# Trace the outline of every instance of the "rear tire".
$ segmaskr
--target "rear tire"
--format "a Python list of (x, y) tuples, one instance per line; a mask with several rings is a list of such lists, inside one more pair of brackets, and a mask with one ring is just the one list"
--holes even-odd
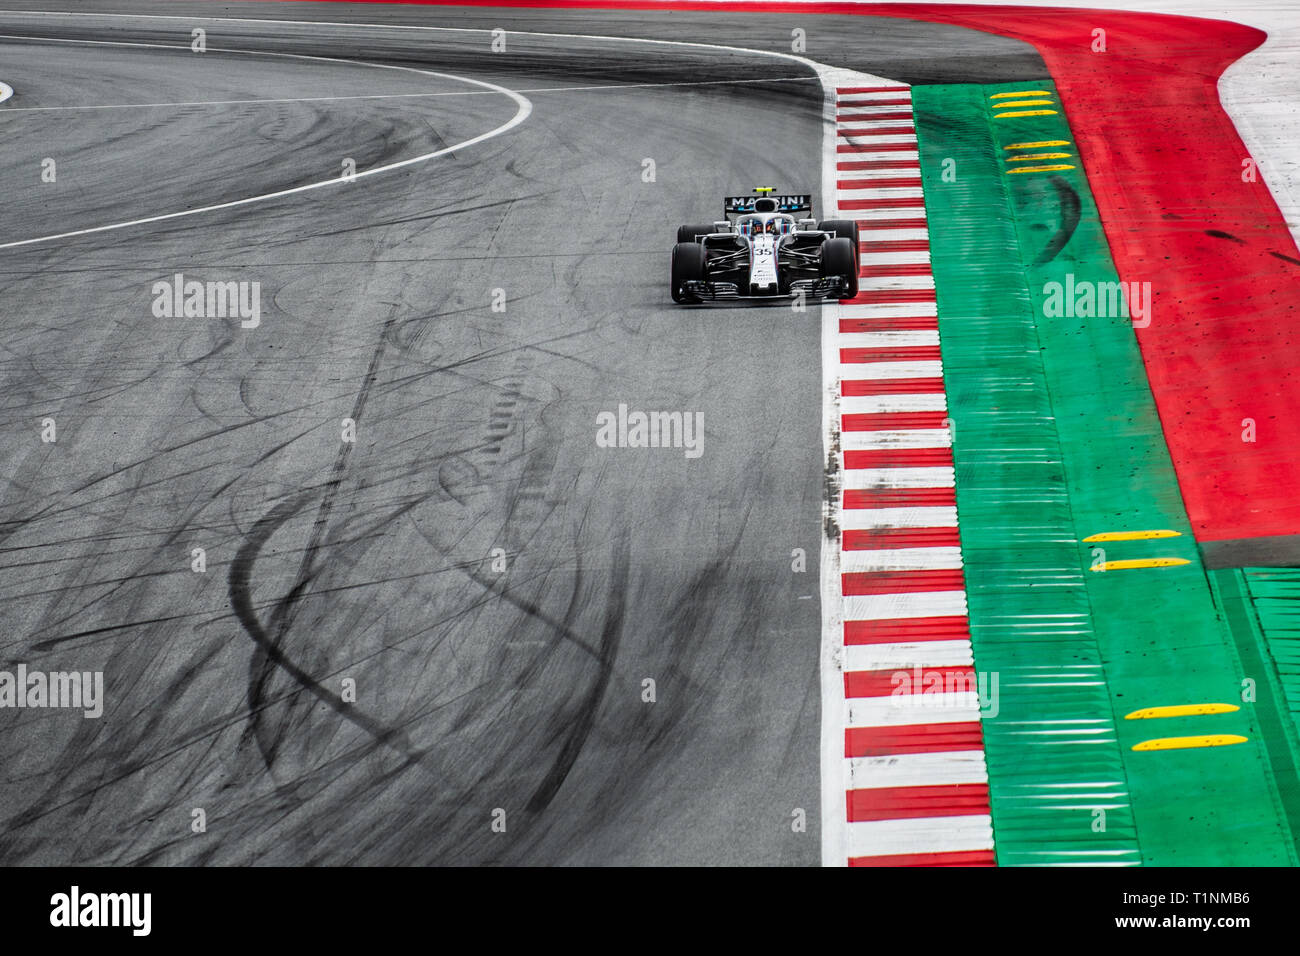
[(683, 291), (683, 284), (688, 281), (705, 279), (705, 250), (701, 244), (691, 241), (677, 243), (672, 251), (671, 268), (671, 294), (674, 302), (699, 302), (698, 298)]
[(844, 237), (826, 239), (822, 247), (821, 264), (821, 276), (825, 278), (840, 276), (846, 280), (845, 292), (841, 295), (841, 299), (850, 299), (856, 296), (858, 291), (858, 269), (856, 251), (850, 238)]
[(707, 235), (715, 232), (715, 228), (711, 225), (686, 225), (680, 226), (677, 232), (677, 243), (688, 243), (695, 242), (700, 235)]

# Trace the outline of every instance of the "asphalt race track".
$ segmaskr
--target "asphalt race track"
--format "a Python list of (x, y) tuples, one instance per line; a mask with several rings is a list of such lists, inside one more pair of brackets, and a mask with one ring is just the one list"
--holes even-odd
[[(792, 16), (494, 11), (314, 4), (82, 2), (68, 18), (0, 9), (0, 78), (18, 92), (0, 116), (3, 449), (0, 491), (0, 631), (6, 665), (105, 672), (107, 701), (99, 720), (49, 710), (10, 714), (0, 741), (0, 860), (7, 864), (816, 864), (819, 860), (818, 550), (823, 492), (818, 315), (784, 308), (675, 309), (667, 296), (667, 256), (675, 224), (716, 218), (722, 196), (766, 183), (821, 195), (821, 86), (799, 63), (751, 53), (520, 32), (617, 35), (789, 51)], [(1003, 81), (1044, 75), (1031, 47), (987, 34), (915, 22), (820, 18), (809, 35), (809, 57), (909, 82)], [(703, 413), (703, 452), (598, 448), (595, 416), (620, 406)], [(260, 320), (155, 316), (155, 282), (189, 280), (260, 283)], [(345, 183), (152, 222), (130, 223), (329, 181), (350, 157), (359, 173), (451, 148), (445, 154)], [(206, 27), (208, 52), (190, 51), (191, 27)], [(384, 24), (474, 28), (469, 31), (383, 29)], [(489, 49), (495, 26), (508, 30), (504, 54)], [(523, 116), (517, 126), (468, 146), (461, 145)], [(194, 809), (205, 810), (207, 833), (191, 831)], [(807, 571), (792, 572), (793, 549), (806, 551)], [(41, 182), (44, 159), (56, 161), (56, 182)], [(180, 17), (95, 18), (94, 11)], [(258, 24), (262, 16), (331, 23)]]

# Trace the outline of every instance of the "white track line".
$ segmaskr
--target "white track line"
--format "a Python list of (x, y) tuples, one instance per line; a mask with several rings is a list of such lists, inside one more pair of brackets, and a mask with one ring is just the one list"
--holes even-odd
[(902, 290), (931, 290), (935, 288), (933, 276), (916, 276), (904, 275), (902, 276), (863, 276), (860, 280), (860, 288), (875, 290), (893, 289)]
[(901, 548), (874, 550), (846, 550), (841, 553), (841, 572), (846, 573), (882, 571), (961, 569), (963, 565), (959, 547), (938, 546), (934, 547)]
[[(936, 359), (927, 361), (888, 361), (861, 363), (853, 365), (851, 370), (845, 369), (845, 380), (917, 378), (936, 378), (942, 376), (942, 363)], [(836, 350), (838, 361), (838, 344)]]
[(951, 466), (914, 467), (902, 467), (849, 469), (842, 478), (842, 488), (849, 489), (896, 488), (935, 488), (955, 486), (955, 469)]
[(883, 508), (851, 508), (842, 510), (840, 516), (841, 527), (846, 530), (871, 530), (881, 528), (942, 528), (957, 527), (957, 512), (954, 506), (921, 506), (917, 507)]
[(892, 348), (934, 346), (939, 346), (939, 335), (937, 330), (891, 330), (878, 332), (839, 333), (839, 348)]
[[(106, 232), (244, 206), (333, 186), (350, 184), (362, 179), (420, 163), (472, 146), (504, 133), (524, 122), (532, 112), (532, 102), (517, 92), (487, 81), (415, 68), (311, 55), (235, 49), (220, 49), (209, 47), (209, 53), (261, 56), (336, 63), (400, 71), (471, 84), (508, 97), (517, 104), (516, 113), (509, 121), (487, 132), (442, 149), (353, 174), (232, 201), (169, 213), (5, 243), (0, 243), (0, 249), (16, 248), (46, 242)], [(141, 47), (187, 52), (189, 48), (161, 44), (73, 39), (53, 41), (43, 37), (41, 42), (64, 42), (83, 45)], [(13, 39), (6, 35), (0, 35), (0, 39)]]
[(987, 780), (984, 752), (972, 750), (955, 752), (922, 753), (850, 759), (850, 775), (857, 789), (945, 784), (981, 783)]
[[(937, 317), (937, 305), (933, 302), (916, 302), (910, 303), (847, 304), (842, 306), (841, 318), (922, 317)], [(861, 211), (855, 211), (858, 218), (864, 218)], [(893, 235), (894, 231), (890, 229), (889, 236)]]
[[(909, 703), (901, 700), (905, 695), (881, 697), (859, 697), (847, 701), (842, 716), (841, 728), (882, 727), (972, 722), (979, 720), (979, 701), (977, 691), (925, 694), (919, 695), (922, 699)], [(841, 755), (843, 750), (841, 737)]]
[[(860, 221), (869, 220), (889, 220), (898, 219), (915, 220), (919, 222), (926, 222), (926, 213), (924, 207), (911, 207), (904, 209), (893, 209), (889, 208), (846, 210), (846, 213), (851, 213), (852, 217)], [(880, 238), (890, 238), (894, 233), (886, 234), (882, 232)]]
[(859, 672), (910, 670), (919, 667), (967, 667), (972, 665), (973, 659), (970, 643), (965, 640), (942, 640), (884, 644), (846, 645), (845, 650), (846, 671)]
[[(421, 93), (366, 94), (304, 97), (239, 99), (207, 101), (174, 101), (139, 103), (31, 107), (14, 107), (3, 112), (9, 113), (94, 111), (121, 109), (177, 108), (212, 106), (279, 104), (368, 100), (445, 98), (497, 95), (494, 90), (474, 90)], [(816, 77), (774, 77), (763, 79), (739, 79), (548, 87), (519, 89), (514, 91), (521, 94), (594, 91), (635, 90), (658, 88), (747, 85), (788, 82), (814, 82)], [(912, 170), (898, 170), (899, 175), (916, 175)], [(0, 84), (0, 102), (7, 98), (3, 94), (4, 84)], [(872, 175), (888, 176), (891, 172), (883, 171)]]
[[(919, 167), (919, 152), (915, 150), (904, 150), (900, 151), (868, 151), (842, 154), (836, 158), (838, 162), (874, 162), (885, 161), (914, 162), (918, 165), (911, 170), (915, 174)], [(853, 176), (870, 175), (870, 171), (858, 170), (845, 170), (845, 176)]]
[(912, 251), (876, 252), (864, 252), (860, 254), (860, 261), (862, 265), (903, 265), (918, 264), (929, 265), (931, 261), (930, 252), (923, 250), (916, 250)]
[[(868, 118), (882, 114), (889, 114), (901, 111), (905, 111), (908, 107), (897, 105), (846, 105), (841, 101), (838, 112), (838, 117), (841, 122), (846, 121), (856, 122), (861, 118)], [(880, 98), (898, 99), (900, 97), (890, 97), (888, 93)]]
[(841, 397), (841, 413), (846, 414), (879, 414), (901, 412), (944, 411), (947, 407), (945, 394), (941, 392), (926, 392), (911, 394), (889, 393), (885, 394)]
[(881, 199), (922, 198), (921, 188), (916, 186), (899, 186), (884, 186), (842, 189), (840, 196), (841, 200), (866, 199)]
[(991, 816), (984, 814), (941, 818), (927, 818), (907, 820), (882, 820), (849, 824), (849, 852), (851, 856), (876, 856), (894, 854), (927, 853), (934, 845), (941, 844), (955, 851), (987, 849), (992, 843)]
[[(909, 429), (844, 432), (841, 436), (841, 446), (843, 451), (860, 450), (914, 449), (951, 447), (951, 435), (945, 427), (931, 429)], [(845, 375), (858, 376), (857, 367), (845, 366)]]
[(898, 168), (871, 170), (873, 169), (849, 170), (844, 171), (842, 175), (846, 178), (869, 180), (880, 186), (888, 186), (892, 180), (915, 178), (920, 176), (920, 170), (919, 165)]

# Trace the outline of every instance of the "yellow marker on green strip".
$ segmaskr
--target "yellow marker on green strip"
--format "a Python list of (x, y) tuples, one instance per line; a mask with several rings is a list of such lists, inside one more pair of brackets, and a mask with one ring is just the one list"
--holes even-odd
[(1233, 745), (1246, 742), (1248, 738), (1238, 735), (1220, 734), (1212, 735), (1160, 738), (1144, 741), (1131, 747), (1133, 751), (1154, 751), (1211, 747)]
[(1015, 111), (995, 114), (994, 119), (1002, 119), (1016, 117), (1028, 117), (1039, 116), (1056, 115), (1056, 110), (1028, 110), (1024, 111)]
[(1023, 91), (1017, 91), (1005, 92), (991, 95), (989, 99), (1001, 99), (1025, 96), (1048, 96), (1052, 95), (1051, 91), (1039, 90), (1025, 90)]
[(1053, 147), (1058, 147), (1070, 145), (1070, 141), (1039, 141), (1035, 142), (1015, 143), (1003, 147), (1004, 150), (1029, 149), (1035, 149)]
[(1022, 174), (1039, 172), (1062, 171), (1075, 169), (1075, 166), (1066, 164), (1058, 164), (1054, 165), (1014, 168), (1006, 170), (1007, 174)]
[(1181, 536), (1181, 532), (1165, 529), (1108, 532), (1091, 535), (1083, 539), (1084, 543), (1107, 541), (1140, 540), (1175, 537)]
[(1054, 153), (1041, 153), (1027, 154), (1009, 157), (1007, 158), (1007, 162), (1021, 162), (1036, 161), (1071, 158), (1072, 154), (1064, 152), (1056, 152)]
[(1234, 712), (1240, 709), (1237, 705), (1218, 703), (1203, 703), (1152, 707), (1140, 709), (1125, 715), (1125, 720), (1167, 718), (1183, 716), (1193, 716), (1210, 715)]
[(1047, 105), (1054, 105), (1052, 100), (1024, 100), (1010, 101), (992, 104), (994, 109), (1003, 109)]
[(1188, 559), (1166, 557), (1162, 558), (1134, 559), (1113, 561), (1108, 561), (1099, 566), (1090, 568), (1094, 571), (1104, 571), (1170, 567), (1190, 564)]

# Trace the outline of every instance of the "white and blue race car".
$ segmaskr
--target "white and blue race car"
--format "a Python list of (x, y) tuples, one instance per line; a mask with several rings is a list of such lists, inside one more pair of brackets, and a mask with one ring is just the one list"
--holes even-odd
[(812, 212), (810, 195), (773, 195), (773, 187), (757, 187), (754, 196), (725, 197), (723, 219), (708, 225), (680, 226), (671, 261), (671, 296), (676, 303), (694, 303), (721, 299), (795, 297), (849, 299), (858, 292), (859, 230), (856, 221), (799, 219), (794, 214)]

